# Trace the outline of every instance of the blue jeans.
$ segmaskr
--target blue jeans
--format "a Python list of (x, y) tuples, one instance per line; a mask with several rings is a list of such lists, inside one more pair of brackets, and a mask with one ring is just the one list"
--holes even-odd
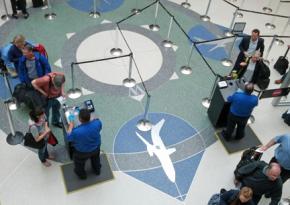
[(61, 106), (59, 102), (56, 98), (50, 98), (52, 99), (48, 99), (47, 105), (45, 111), (45, 112), (47, 119), (48, 123), (49, 121), (50, 109), (52, 109), (52, 117), (51, 122), (52, 124), (56, 124), (60, 122), (60, 115), (59, 110)]
[(42, 163), (46, 162), (46, 159), (49, 157), (47, 147), (47, 140), (45, 140), (45, 146), (42, 148), (38, 150), (38, 154), (39, 158)]

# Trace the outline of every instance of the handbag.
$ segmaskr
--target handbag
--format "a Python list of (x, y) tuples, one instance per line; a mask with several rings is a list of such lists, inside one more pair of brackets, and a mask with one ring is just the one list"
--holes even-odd
[(37, 142), (32, 134), (33, 133), (27, 132), (24, 137), (24, 146), (31, 147), (31, 148), (40, 149), (44, 147), (45, 146), (45, 142), (44, 139), (41, 140)]
[(49, 133), (48, 142), (47, 140), (48, 144), (49, 144), (53, 146), (56, 146), (58, 143), (58, 141), (54, 134), (51, 132)]

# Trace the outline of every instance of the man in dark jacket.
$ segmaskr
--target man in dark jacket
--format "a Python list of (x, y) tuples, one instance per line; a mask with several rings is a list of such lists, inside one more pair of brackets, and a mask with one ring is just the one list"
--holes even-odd
[(51, 72), (51, 68), (46, 57), (45, 57), (38, 52), (34, 52), (33, 50), (33, 46), (29, 45), (31, 44), (26, 44), (23, 49), (23, 56), (19, 59), (18, 72), (19, 78), (22, 83), (31, 84), (31, 81), (35, 79), (43, 76)]
[(239, 45), (240, 52), (238, 56), (235, 64), (233, 70), (236, 70), (239, 75), (239, 77), (243, 76), (243, 74), (244, 70), (240, 70), (240, 69), (244, 69), (240, 66), (240, 63), (245, 61), (246, 58), (252, 56), (258, 51), (259, 51), (261, 57), (263, 56), (264, 48), (264, 39), (259, 37), (260, 35), (260, 31), (257, 29), (253, 29), (252, 32), (251, 36), (248, 36), (244, 37)]
[(256, 161), (242, 167), (237, 170), (242, 187), (246, 186), (252, 188), (254, 193), (253, 196), (253, 200), (256, 205), (258, 204), (263, 194), (272, 199), (269, 205), (278, 205), (281, 198), (282, 192), (282, 181), (280, 176), (281, 170), (279, 163), (274, 163), (268, 164), (262, 161)]

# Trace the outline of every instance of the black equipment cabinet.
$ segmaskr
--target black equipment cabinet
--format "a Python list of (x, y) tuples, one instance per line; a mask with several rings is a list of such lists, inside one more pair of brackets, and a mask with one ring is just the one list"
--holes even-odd
[(223, 88), (221, 88), (217, 85), (214, 90), (213, 95), (211, 99), (210, 107), (208, 109), (208, 116), (213, 126), (217, 128), (226, 126), (228, 114), (229, 113), (230, 103), (227, 102), (227, 98), (235, 92), (240, 88), (243, 89), (244, 87), (244, 81), (242, 80), (236, 79), (238, 80), (227, 80), (227, 87)]

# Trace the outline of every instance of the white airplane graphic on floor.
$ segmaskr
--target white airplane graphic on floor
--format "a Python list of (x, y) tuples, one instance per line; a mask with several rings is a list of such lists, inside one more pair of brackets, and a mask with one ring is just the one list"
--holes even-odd
[(147, 147), (147, 151), (151, 158), (155, 153), (155, 155), (159, 160), (164, 171), (170, 181), (174, 183), (175, 181), (175, 170), (173, 164), (171, 160), (170, 155), (176, 151), (176, 149), (175, 148), (171, 148), (167, 149), (161, 139), (160, 135), (160, 131), (165, 121), (166, 120), (162, 119), (156, 125), (152, 126), (151, 132), (151, 136), (153, 144), (151, 144), (146, 140), (137, 132), (136, 133), (138, 137)]

